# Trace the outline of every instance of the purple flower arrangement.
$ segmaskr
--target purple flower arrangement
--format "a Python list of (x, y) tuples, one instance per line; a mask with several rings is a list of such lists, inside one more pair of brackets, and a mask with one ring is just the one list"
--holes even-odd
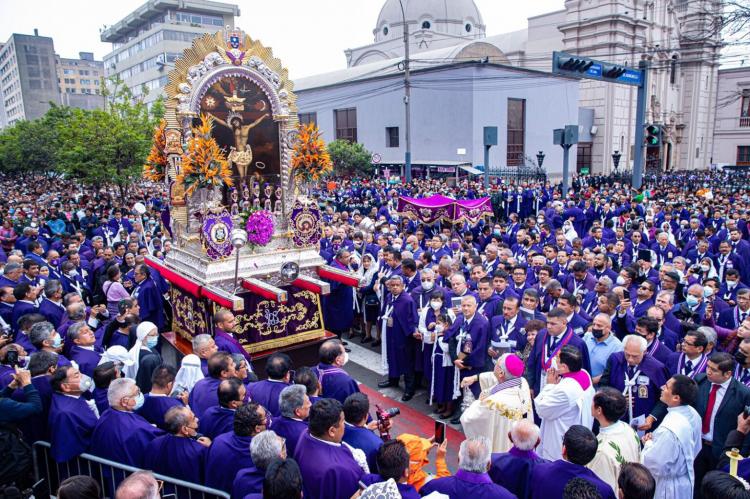
[(274, 231), (274, 221), (272, 213), (266, 210), (260, 210), (250, 213), (247, 219), (246, 228), (248, 239), (248, 244), (255, 246), (265, 246), (271, 241)]

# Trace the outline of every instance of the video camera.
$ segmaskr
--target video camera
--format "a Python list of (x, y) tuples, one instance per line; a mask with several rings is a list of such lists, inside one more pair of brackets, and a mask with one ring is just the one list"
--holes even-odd
[(380, 434), (381, 439), (386, 441), (391, 439), (390, 434), (388, 427), (388, 423), (390, 419), (400, 414), (400, 409), (396, 407), (390, 408), (384, 410), (380, 406), (376, 405), (376, 415), (378, 423), (378, 427)]

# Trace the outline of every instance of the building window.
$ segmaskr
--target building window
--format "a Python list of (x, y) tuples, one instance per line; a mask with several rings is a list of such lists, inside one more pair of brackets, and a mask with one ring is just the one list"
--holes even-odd
[(391, 148), (395, 148), (399, 147), (399, 127), (385, 127), (386, 137), (386, 147)]
[(347, 109), (334, 110), (335, 125), (336, 129), (335, 137), (337, 140), (341, 139), (353, 142), (357, 142), (357, 119), (356, 108), (349, 108)]
[(423, 21), (422, 24), (422, 28), (423, 30), (427, 30), (431, 29), (431, 23), (428, 21)]
[(677, 74), (676, 76), (677, 70), (677, 65), (678, 57), (679, 56), (675, 55), (671, 57), (670, 68), (670, 84), (674, 85), (676, 82)]
[(739, 166), (750, 166), (750, 146), (737, 146), (737, 159), (736, 164)]
[(592, 164), (592, 143), (579, 143), (577, 151), (577, 173), (585, 175), (591, 174)]
[(750, 90), (743, 90), (741, 100), (740, 118), (750, 118)]
[(299, 118), (300, 124), (305, 125), (312, 124), (310, 123), (317, 124), (317, 113), (313, 112), (309, 113), (299, 113)]
[(525, 141), (525, 99), (521, 99), (509, 98), (507, 106), (507, 147), (506, 160), (508, 166), (520, 166), (524, 164)]
[(468, 23), (465, 25), (465, 29), (467, 33), (470, 33), (472, 29), (472, 27), (470, 23)]

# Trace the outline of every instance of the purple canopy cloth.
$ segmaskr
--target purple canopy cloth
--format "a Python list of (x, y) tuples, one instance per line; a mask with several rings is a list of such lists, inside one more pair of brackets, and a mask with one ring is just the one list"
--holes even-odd
[(455, 224), (467, 221), (471, 224), (476, 224), (484, 214), (493, 215), (490, 198), (485, 198), (466, 200), (456, 200), (440, 195), (435, 195), (428, 198), (418, 198), (399, 197), (398, 204), (398, 212), (404, 216), (408, 216), (428, 225), (442, 221)]

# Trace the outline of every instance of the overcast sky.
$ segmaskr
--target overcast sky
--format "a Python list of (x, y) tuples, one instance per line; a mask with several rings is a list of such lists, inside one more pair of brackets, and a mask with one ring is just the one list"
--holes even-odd
[[(281, 58), (293, 78), (301, 77), (347, 67), (343, 50), (372, 43), (374, 29), (380, 9), (386, 0), (241, 0), (234, 2), (239, 6), (241, 14), (235, 23), (254, 38), (273, 48), (276, 56)], [(145, 0), (0, 0), (0, 42), (5, 42), (12, 33), (32, 34), (35, 27), (41, 35), (52, 36), (57, 53), (64, 57), (77, 57), (79, 51), (94, 52), (96, 58), (100, 59), (111, 50), (111, 44), (101, 43), (99, 32), (102, 26), (114, 24), (141, 5)], [(488, 36), (525, 28), (528, 17), (563, 8), (564, 0), (535, 0), (518, 2), (511, 0), (475, 0), (483, 16)]]

